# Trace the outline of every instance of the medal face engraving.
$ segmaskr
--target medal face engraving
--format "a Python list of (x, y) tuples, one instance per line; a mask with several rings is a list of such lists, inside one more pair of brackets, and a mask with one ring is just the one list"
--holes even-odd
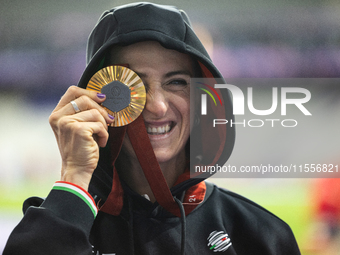
[(131, 97), (129, 88), (124, 84), (119, 81), (113, 81), (105, 86), (101, 89), (101, 93), (105, 94), (106, 96), (106, 100), (101, 105), (105, 107), (113, 112), (118, 112), (129, 106), (129, 105), (131, 101)]

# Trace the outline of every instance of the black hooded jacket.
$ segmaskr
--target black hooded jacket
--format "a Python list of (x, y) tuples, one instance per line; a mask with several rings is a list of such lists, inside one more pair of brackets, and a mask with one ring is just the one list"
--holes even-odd
[[(258, 205), (236, 194), (206, 182), (204, 200), (191, 212), (180, 217), (175, 216), (156, 203), (152, 203), (132, 190), (121, 180), (124, 193), (122, 210), (116, 216), (100, 211), (98, 215), (85, 197), (91, 195), (97, 204), (105, 201), (111, 190), (113, 176), (109, 150), (105, 148), (100, 151), (100, 159), (91, 181), (88, 194), (81, 196), (68, 189), (54, 187), (45, 200), (34, 197), (24, 201), (24, 217), (12, 233), (5, 248), (4, 255), (17, 254), (51, 255), (58, 254), (82, 255), (99, 254), (123, 255), (128, 254), (213, 254), (217, 253), (250, 255), (283, 254), (291, 255), (300, 254), (296, 241), (289, 226), (277, 217)], [(174, 7), (145, 3), (136, 3), (118, 7), (104, 13), (89, 37), (87, 53), (87, 67), (77, 86), (85, 88), (92, 75), (102, 67), (108, 50), (115, 45), (128, 45), (143, 41), (157, 41), (164, 47), (191, 55), (199, 63), (204, 77), (223, 78), (213, 64), (205, 49), (193, 31), (189, 20), (185, 13)], [(225, 139), (217, 161), (221, 166), (226, 162), (232, 151), (235, 135), (234, 129), (225, 125), (223, 131)], [(201, 184), (207, 176), (202, 175), (198, 178), (186, 179), (170, 189), (182, 209), (180, 199), (186, 191)], [(222, 99), (225, 107), (225, 119), (232, 119), (232, 105), (229, 95), (225, 94)], [(216, 136), (220, 132), (209, 132)]]

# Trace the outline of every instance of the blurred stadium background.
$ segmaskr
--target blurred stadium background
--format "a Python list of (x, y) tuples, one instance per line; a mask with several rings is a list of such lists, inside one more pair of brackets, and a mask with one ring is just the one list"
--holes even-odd
[[(85, 53), (87, 37), (102, 12), (114, 6), (131, 2), (127, 1), (102, 0), (96, 1), (85, 0), (81, 1), (2, 0), (0, 12), (0, 110), (1, 114), (0, 139), (0, 249), (1, 252), (11, 231), (22, 217), (21, 207), (24, 199), (30, 196), (46, 196), (54, 182), (59, 178), (60, 161), (58, 149), (48, 123), (48, 116), (69, 85), (76, 84), (85, 66)], [(270, 78), (283, 78), (298, 77), (331, 78), (340, 77), (340, 2), (336, 0), (283, 0), (279, 1), (265, 0), (238, 1), (234, 0), (181, 0), (160, 0), (156, 3), (176, 5), (187, 12), (215, 62), (225, 77)], [(217, 184), (239, 193), (255, 201), (276, 214), (288, 223), (293, 229), (303, 254), (339, 254), (339, 242), (329, 241), (329, 234), (315, 215), (315, 205), (313, 201), (313, 193), (317, 180), (313, 179), (213, 179)], [(339, 130), (328, 134), (339, 141)], [(333, 97), (333, 107), (339, 106), (338, 97)]]

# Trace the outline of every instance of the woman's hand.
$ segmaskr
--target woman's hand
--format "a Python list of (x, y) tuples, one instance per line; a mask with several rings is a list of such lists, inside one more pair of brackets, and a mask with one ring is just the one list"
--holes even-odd
[[(113, 117), (108, 114), (99, 104), (105, 101), (105, 95), (96, 92), (83, 89), (72, 85), (63, 96), (48, 119), (56, 137), (62, 159), (61, 180), (76, 184), (87, 190), (93, 172), (97, 165), (99, 158), (99, 147), (105, 147), (108, 139), (108, 124), (113, 123)], [(71, 103), (71, 100), (75, 102), (80, 111), (76, 113), (75, 109)]]

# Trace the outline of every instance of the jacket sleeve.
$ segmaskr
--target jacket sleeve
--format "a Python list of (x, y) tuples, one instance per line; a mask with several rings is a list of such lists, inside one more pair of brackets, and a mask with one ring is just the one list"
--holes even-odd
[(62, 182), (56, 182), (51, 191), (43, 203), (39, 206), (30, 206), (26, 211), (22, 220), (15, 228), (8, 239), (3, 255), (14, 255), (18, 254), (33, 255), (55, 255), (59, 254), (69, 255), (88, 255), (92, 254), (92, 247), (89, 241), (90, 230), (97, 214), (97, 208), (94, 201), (90, 195), (80, 187), (70, 183)]

